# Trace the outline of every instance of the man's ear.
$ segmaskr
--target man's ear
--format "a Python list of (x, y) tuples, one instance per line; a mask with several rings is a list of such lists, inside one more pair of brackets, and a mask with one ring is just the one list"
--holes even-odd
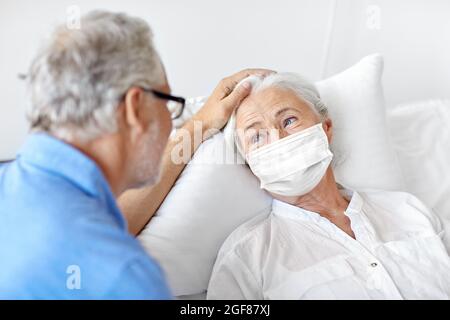
[(333, 134), (333, 124), (331, 119), (329, 118), (328, 118), (324, 120), (323, 124), (324, 130), (328, 138), (328, 142), (330, 143), (332, 142)]
[(135, 129), (141, 132), (145, 131), (145, 124), (143, 114), (144, 97), (144, 93), (141, 88), (136, 87), (132, 87), (132, 88), (128, 90), (125, 96), (124, 103), (124, 117), (126, 125), (129, 128)]

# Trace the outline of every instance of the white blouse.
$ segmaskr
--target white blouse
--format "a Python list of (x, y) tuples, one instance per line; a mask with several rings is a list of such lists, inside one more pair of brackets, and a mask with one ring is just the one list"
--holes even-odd
[(352, 192), (341, 190), (350, 202), (345, 214), (349, 217), (356, 241), (328, 220), (316, 213), (274, 200), (272, 214), (259, 216), (243, 224), (230, 235), (220, 250), (208, 288), (207, 299), (450, 299), (450, 258), (442, 239), (444, 234), (440, 220), (419, 200), (409, 193), (380, 191)]

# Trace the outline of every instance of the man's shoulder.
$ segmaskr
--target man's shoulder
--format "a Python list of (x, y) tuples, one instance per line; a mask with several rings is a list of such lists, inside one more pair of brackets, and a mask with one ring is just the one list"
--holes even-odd
[[(85, 226), (76, 222), (70, 227), (58, 231), (51, 228), (48, 232), (48, 237), (38, 237), (32, 241), (23, 240), (30, 245), (30, 249), (8, 256), (2, 267), (2, 271), (7, 271), (9, 280), (0, 276), (0, 285), (7, 285), (13, 289), (20, 283), (14, 283), (13, 279), (28, 282), (21, 289), (25, 295), (30, 293), (30, 297), (65, 299), (137, 299), (166, 298), (169, 294), (162, 270), (156, 261), (148, 255), (136, 239), (123, 230), (106, 225), (99, 231), (101, 226)], [(13, 267), (20, 264), (20, 268)], [(28, 264), (33, 269), (28, 269)]]
[(63, 228), (67, 225), (73, 225), (80, 217), (91, 218), (95, 220), (109, 220), (114, 217), (108, 213), (112, 209), (107, 207), (105, 200), (101, 196), (87, 193), (72, 182), (62, 177), (56, 172), (48, 172), (44, 169), (36, 167), (18, 159), (6, 165), (4, 169), (0, 169), (0, 192), (2, 216), (12, 224), (16, 223), (25, 226), (30, 222), (37, 226), (45, 224), (50, 234), (53, 228), (56, 234), (59, 228)]
[[(71, 199), (83, 197), (88, 201), (78, 203), (81, 204), (91, 204), (89, 201), (89, 195), (83, 192), (72, 183), (59, 175), (55, 172), (49, 172), (46, 170), (27, 163), (19, 159), (0, 167), (0, 195), (6, 200), (11, 199), (13, 204), (28, 203), (32, 205), (36, 202), (40, 203), (35, 209), (47, 205), (54, 206), (62, 203), (63, 205), (70, 206), (75, 200), (69, 201)], [(20, 196), (21, 202), (13, 201)]]
[(111, 282), (109, 288), (105, 292), (102, 298), (109, 299), (171, 299), (172, 296), (163, 271), (159, 265), (154, 259), (147, 255), (137, 255), (126, 260), (118, 271), (115, 278)]
[(0, 180), (2, 176), (10, 162), (5, 162), (0, 161)]
[[(151, 257), (134, 237), (125, 231), (106, 227), (104, 232), (96, 232), (91, 236), (86, 239), (80, 247), (85, 249), (85, 253), (80, 256), (87, 268), (90, 274), (95, 276), (88, 278), (104, 289), (98, 298), (105, 299), (169, 299), (170, 295), (163, 271), (157, 261)], [(89, 291), (95, 292), (96, 288), (92, 286)], [(97, 249), (91, 248), (94, 242)]]
[(136, 244), (129, 243), (127, 248), (124, 252), (125, 247), (121, 244), (121, 249), (114, 247), (100, 249), (96, 252), (88, 252), (84, 255), (79, 257), (80, 264), (78, 265), (83, 283), (83, 292), (77, 293), (82, 297), (92, 297), (96, 299), (170, 299), (171, 295), (166, 281), (164, 272), (157, 262)]

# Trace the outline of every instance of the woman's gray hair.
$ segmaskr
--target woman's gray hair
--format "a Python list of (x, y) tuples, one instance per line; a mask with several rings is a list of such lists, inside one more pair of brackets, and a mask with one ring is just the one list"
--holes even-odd
[(164, 70), (159, 56), (153, 44), (153, 36), (150, 28), (144, 20), (121, 13), (114, 13), (103, 11), (92, 11), (81, 18), (81, 29), (69, 29), (64, 25), (59, 26), (54, 32), (48, 42), (40, 51), (32, 63), (27, 77), (31, 102), (27, 114), (32, 131), (43, 131), (69, 141), (75, 139), (82, 141), (89, 141), (103, 134), (116, 132), (117, 128), (117, 108), (121, 99), (128, 89), (133, 86), (151, 87), (164, 84), (165, 78)]
[(283, 89), (290, 90), (296, 94), (301, 99), (313, 108), (314, 111), (324, 119), (328, 118), (328, 110), (326, 106), (321, 100), (319, 92), (313, 84), (298, 74), (286, 72), (272, 73), (265, 77), (251, 76), (241, 82), (241, 83), (245, 81), (250, 82), (252, 86), (251, 94), (256, 93), (270, 87), (277, 87)]
[[(290, 90), (295, 93), (298, 97), (304, 101), (324, 120), (328, 118), (328, 109), (321, 99), (320, 95), (314, 84), (313, 84), (301, 76), (295, 73), (280, 72), (271, 74), (265, 77), (255, 76), (251, 76), (241, 81), (237, 86), (238, 86), (245, 82), (251, 83), (252, 87), (250, 95), (271, 87), (277, 87), (283, 89)], [(236, 134), (236, 123), (235, 114), (234, 112), (224, 130), (224, 136), (228, 146), (236, 146), (240, 155), (245, 158), (242, 147), (240, 146), (238, 134)]]

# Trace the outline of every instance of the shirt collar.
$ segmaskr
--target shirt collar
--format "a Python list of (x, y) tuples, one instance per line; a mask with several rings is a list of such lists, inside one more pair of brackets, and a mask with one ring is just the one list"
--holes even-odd
[[(323, 219), (321, 215), (315, 212), (311, 211), (274, 199), (273, 198), (272, 208), (273, 214), (280, 215), (298, 219), (299, 218), (303, 220), (309, 221), (318, 222)], [(362, 208), (363, 204), (363, 200), (361, 196), (355, 191), (350, 190), (346, 189), (340, 189), (341, 194), (348, 200), (349, 200), (349, 204), (346, 210), (346, 213), (355, 212), (360, 212)]]
[(116, 217), (121, 225), (126, 228), (126, 223), (116, 204), (114, 196), (106, 179), (97, 164), (91, 159), (83, 153), (74, 147), (56, 138), (44, 133), (37, 133), (29, 136), (23, 147), (20, 150), (17, 157), (19, 161), (24, 161), (71, 182), (86, 193), (94, 197), (102, 199), (114, 212)]
[(362, 209), (364, 203), (363, 199), (359, 193), (358, 192), (346, 189), (340, 189), (341, 194), (349, 201), (349, 204), (346, 210), (346, 213), (355, 212), (360, 212)]

